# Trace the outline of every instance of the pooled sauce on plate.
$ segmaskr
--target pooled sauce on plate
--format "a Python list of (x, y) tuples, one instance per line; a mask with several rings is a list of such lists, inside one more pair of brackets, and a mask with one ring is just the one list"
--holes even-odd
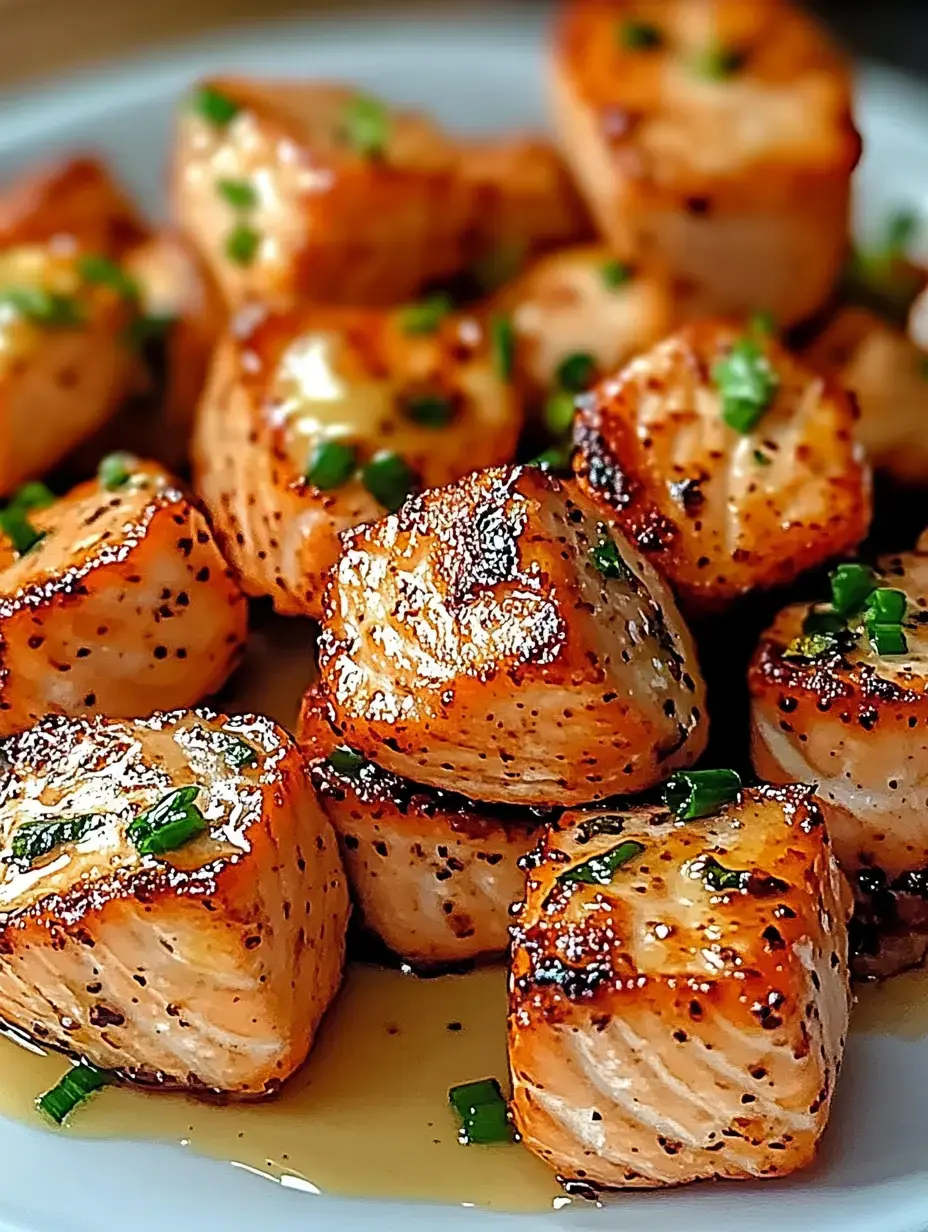
[[(420, 979), (392, 970), (352, 963), (307, 1063), (276, 1099), (250, 1104), (212, 1105), (177, 1094), (153, 1095), (121, 1086), (104, 1089), (77, 1110), (64, 1132), (79, 1136), (137, 1138), (156, 1139), (248, 1168), (307, 1192), (438, 1201), (510, 1210), (539, 1211), (570, 1204), (550, 1170), (520, 1145), (461, 1146), (447, 1091), (456, 1084), (490, 1076), (506, 1081), (506, 977), (503, 968), (487, 968), (465, 975)], [(293, 730), (302, 694), (314, 676), (314, 628), (309, 621), (267, 617), (252, 634), (245, 664), (216, 704), (218, 709), (262, 711)], [(40, 1126), (34, 1098), (60, 1079), (69, 1062), (11, 1034), (9, 1042), (0, 1040), (0, 1114)], [(916, 1036), (928, 1031), (928, 973), (916, 972), (858, 990), (853, 1029)]]

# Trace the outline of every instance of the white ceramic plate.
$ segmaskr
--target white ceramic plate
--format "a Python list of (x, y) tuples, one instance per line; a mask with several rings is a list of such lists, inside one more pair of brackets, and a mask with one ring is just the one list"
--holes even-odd
[[(0, 1232), (257, 1232), (368, 1232), (551, 1230), (741, 1232), (769, 1221), (782, 1230), (813, 1227), (819, 1232), (925, 1232), (928, 1221), (928, 1039), (852, 1035), (822, 1160), (813, 1171), (791, 1181), (755, 1185), (702, 1186), (679, 1192), (626, 1195), (605, 1210), (577, 1209), (545, 1215), (508, 1216), (467, 1209), (351, 1201), (309, 1195), (171, 1147), (55, 1136), (0, 1119)], [(540, 10), (470, 4), (464, 17), (430, 14), (380, 22), (365, 18), (312, 21), (219, 37), (2, 99), (0, 175), (52, 150), (79, 146), (103, 150), (149, 209), (160, 207), (166, 144), (172, 106), (189, 81), (200, 72), (229, 68), (275, 75), (301, 74), (354, 79), (394, 100), (426, 106), (453, 127), (474, 131), (543, 121), (541, 58), (545, 19)], [(859, 176), (859, 218), (865, 230), (900, 203), (928, 211), (928, 91), (883, 71), (863, 73), (861, 117), (868, 152)]]

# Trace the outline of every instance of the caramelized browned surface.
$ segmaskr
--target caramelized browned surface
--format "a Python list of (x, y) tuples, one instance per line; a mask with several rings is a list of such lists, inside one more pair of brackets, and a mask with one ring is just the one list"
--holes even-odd
[[(198, 416), (193, 452), (196, 486), (205, 501), (222, 546), (249, 594), (271, 596), (279, 612), (319, 616), (324, 574), (338, 556), (338, 533), (385, 515), (385, 509), (363, 483), (359, 470), (382, 450), (399, 454), (413, 473), (415, 486), (444, 485), (473, 469), (506, 461), (513, 455), (523, 416), (514, 387), (499, 371), (485, 322), (473, 316), (445, 316), (433, 333), (415, 334), (404, 329), (404, 312), (308, 306), (287, 314), (266, 317), (249, 330), (244, 326), (223, 341)], [(357, 469), (341, 486), (321, 491), (305, 478), (316, 449), (329, 440), (355, 448)], [(445, 400), (449, 422), (435, 427), (415, 421), (411, 409), (423, 396)]]
[[(343, 551), (329, 579), (320, 649), (320, 674), (334, 729), (343, 740), (398, 775), (483, 800), (549, 806), (642, 790), (699, 756), (706, 739), (704, 692), (691, 640), (667, 589), (581, 492), (534, 467), (487, 470), (408, 502), (399, 513), (343, 537)], [(611, 556), (613, 577), (597, 568), (593, 553), (600, 547)]]
[(583, 402), (574, 428), (579, 449), (573, 461), (583, 487), (610, 510), (641, 551), (671, 581), (685, 608), (694, 611), (718, 610), (743, 593), (789, 582), (809, 568), (853, 549), (865, 537), (870, 519), (870, 474), (854, 434), (856, 409), (852, 398), (840, 387), (799, 361), (772, 337), (751, 334), (778, 380), (776, 395), (753, 429), (743, 434), (724, 422), (722, 398), (712, 370), (749, 331), (746, 326), (720, 320), (690, 325), (597, 386)]
[(94, 480), (80, 485), (48, 508), (30, 511), (30, 522), (45, 537), (23, 556), (16, 555), (9, 540), (0, 536), (0, 734), (21, 730), (47, 713), (133, 715), (190, 705), (218, 689), (238, 661), (246, 632), (247, 606), (217, 548), (202, 514), (159, 468), (142, 464), (127, 484), (115, 491), (106, 491)]
[[(514, 926), (509, 1030), (515, 1121), (524, 1142), (564, 1176), (606, 1186), (656, 1186), (715, 1176), (739, 1179), (781, 1175), (809, 1163), (826, 1123), (848, 1026), (847, 923), (851, 895), (834, 859), (811, 788), (754, 788), (713, 816), (681, 825), (659, 806), (569, 813), (550, 828), (531, 861), (525, 903)], [(630, 841), (636, 853), (622, 865), (582, 881), (591, 859), (605, 858)], [(711, 861), (739, 879), (726, 890), (710, 879)]]
[[(204, 711), (154, 715), (150, 720), (50, 719), (3, 744), (6, 773), (0, 805), (0, 903), (4, 917), (0, 935), (0, 1014), (39, 1040), (141, 1082), (240, 1096), (273, 1093), (304, 1059), (319, 1021), (341, 980), (348, 898), (333, 833), (314, 799), (298, 749), (270, 720), (247, 715), (229, 719)], [(197, 803), (209, 830), (164, 855), (142, 855), (127, 831), (132, 822), (175, 788), (197, 785)], [(93, 816), (95, 825), (81, 839), (61, 845), (27, 868), (12, 855), (12, 843), (23, 823), (80, 817)], [(254, 763), (237, 767), (227, 757), (245, 741)]]

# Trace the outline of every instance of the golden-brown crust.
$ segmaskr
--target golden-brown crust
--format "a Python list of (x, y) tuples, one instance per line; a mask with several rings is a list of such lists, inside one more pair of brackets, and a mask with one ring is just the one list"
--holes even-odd
[[(332, 832), (315, 805), (299, 752), (287, 735), (268, 720), (245, 715), (232, 720), (201, 711), (156, 715), (146, 722), (50, 718), (3, 745), (7, 773), (0, 823), (5, 868), (0, 882), (0, 1005), (4, 1018), (41, 1040), (146, 1085), (244, 1097), (273, 1093), (306, 1056), (316, 1026), (340, 980), (348, 900)], [(191, 842), (162, 855), (140, 854), (126, 826), (171, 788), (193, 785), (209, 829)], [(29, 801), (37, 783), (41, 789), (42, 815), (57, 819), (91, 807), (100, 821), (84, 838), (53, 850), (26, 870), (9, 851), (19, 825), (36, 815)], [(229, 741), (252, 748), (253, 762), (233, 766), (224, 755)]]
[(815, 565), (852, 550), (866, 534), (870, 518), (870, 475), (854, 433), (856, 408), (852, 398), (833, 381), (808, 368), (769, 335), (753, 337), (778, 381), (777, 392), (754, 428), (744, 434), (727, 425), (713, 371), (748, 330), (732, 321), (706, 321), (688, 326), (600, 384), (580, 401), (576, 421), (574, 466), (582, 486), (609, 509), (637, 546), (672, 583), (687, 611), (714, 611), (752, 590), (784, 584)]
[[(552, 74), (554, 113), (563, 148), (603, 233), (622, 255), (658, 257), (680, 279), (690, 312), (736, 312), (765, 307), (786, 323), (808, 316), (826, 298), (839, 271), (845, 247), (850, 173), (859, 157), (860, 141), (852, 120), (850, 79), (846, 64), (812, 20), (784, 0), (712, 0), (699, 4), (678, 0), (641, 6), (624, 0), (571, 0), (563, 5), (554, 36)], [(651, 24), (659, 31), (659, 46), (629, 47), (620, 35), (626, 19)], [(733, 68), (715, 73), (703, 63), (718, 53), (731, 56)]]
[[(196, 485), (207, 506), (224, 551), (250, 594), (271, 596), (279, 612), (319, 616), (324, 575), (339, 554), (338, 533), (382, 516), (387, 510), (363, 482), (362, 468), (383, 450), (400, 455), (410, 472), (410, 488), (443, 485), (476, 467), (507, 461), (514, 452), (523, 417), (514, 387), (498, 369), (486, 321), (459, 313), (442, 318), (433, 332), (418, 334), (405, 330), (403, 311), (306, 306), (286, 314), (266, 315), (250, 325), (242, 323), (222, 342), (198, 416), (193, 452)], [(335, 488), (319, 489), (305, 477), (315, 449), (329, 439), (355, 449), (353, 472)], [(430, 426), (414, 419), (414, 406), (423, 399), (440, 399), (448, 421)]]
[(30, 168), (0, 195), (0, 248), (21, 244), (44, 243), (58, 236), (72, 237), (83, 250), (116, 258), (147, 237), (148, 229), (122, 189), (114, 180), (106, 167), (95, 157), (78, 155)]
[[(712, 816), (681, 825), (661, 806), (570, 812), (551, 827), (529, 862), (526, 895), (513, 927), (509, 1033), (515, 1120), (524, 1142), (564, 1176), (616, 1187), (673, 1184), (715, 1175), (736, 1179), (783, 1174), (810, 1161), (824, 1126), (844, 1045), (849, 1005), (846, 926), (851, 895), (836, 865), (811, 787), (749, 789)], [(581, 880), (589, 860), (607, 860), (628, 842), (631, 854), (617, 868)], [(712, 861), (738, 880), (737, 887), (719, 888), (708, 873)]]
[(30, 522), (44, 537), (30, 552), (18, 557), (4, 536), (0, 554), (0, 735), (21, 730), (47, 713), (133, 715), (194, 703), (219, 688), (239, 660), (247, 624), (247, 605), (218, 550), (203, 515), (155, 464), (140, 464), (129, 482), (117, 491), (104, 491), (96, 480), (81, 484), (50, 507), (30, 511)]
[[(535, 467), (487, 470), (408, 502), (398, 514), (343, 537), (343, 552), (329, 579), (320, 649), (320, 676), (335, 729), (344, 740), (396, 774), (481, 799), (550, 806), (642, 789), (699, 755), (705, 738), (703, 690), (691, 642), (667, 590), (582, 494)], [(610, 554), (610, 564), (597, 567), (598, 548)]]

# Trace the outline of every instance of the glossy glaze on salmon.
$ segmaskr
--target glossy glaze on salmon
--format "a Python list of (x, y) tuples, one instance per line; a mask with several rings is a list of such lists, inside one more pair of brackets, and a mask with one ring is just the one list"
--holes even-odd
[(20, 531), (36, 542), (23, 552), (6, 534), (0, 533), (0, 735), (24, 729), (46, 714), (130, 716), (194, 704), (220, 687), (238, 661), (246, 634), (247, 604), (217, 548), (203, 514), (166, 474), (152, 464), (130, 464), (124, 483), (109, 490), (97, 480), (87, 481), (48, 506), (29, 508)]
[[(589, 235), (588, 219), (556, 153), (547, 142), (517, 138), (496, 142), (455, 142), (426, 115), (393, 109), (351, 87), (329, 83), (265, 82), (226, 78), (202, 84), (179, 118), (173, 168), (173, 205), (180, 224), (205, 257), (231, 305), (253, 300), (284, 306), (307, 299), (328, 303), (388, 305), (413, 297), (428, 284), (448, 278), (501, 248), (573, 241)], [(221, 187), (230, 183), (246, 187), (237, 194)]]
[(514, 1119), (523, 1142), (563, 1177), (597, 1187), (649, 1187), (679, 1184), (703, 1178), (752, 1179), (782, 1175), (811, 1162), (828, 1117), (848, 1026), (847, 926), (851, 894), (838, 868), (811, 788), (753, 788), (712, 816), (680, 824), (662, 807), (644, 805), (619, 812), (573, 812), (551, 827), (531, 861), (525, 902), (513, 928), (509, 1040)]
[(810, 363), (832, 374), (836, 380), (855, 395), (860, 413), (855, 431), (873, 468), (904, 484), (922, 484), (928, 481), (928, 381), (926, 377), (927, 352), (910, 340), (902, 330), (865, 308), (842, 308), (805, 353)]
[[(0, 1016), (39, 1040), (144, 1085), (242, 1097), (272, 1094), (305, 1058), (318, 1024), (341, 981), (348, 899), (334, 836), (315, 800), (299, 752), (287, 734), (267, 719), (242, 715), (231, 720), (204, 710), (122, 721), (51, 718), (2, 744), (4, 767), (0, 801)], [(198, 832), (181, 846), (156, 853), (142, 851), (136, 835), (140, 816), (182, 788), (195, 788)]]
[(24, 480), (39, 477), (114, 416), (125, 398), (137, 387), (137, 357), (127, 342), (127, 332), (135, 316), (135, 304), (115, 286), (86, 278), (83, 254), (70, 239), (0, 249), (0, 495), (8, 495)]
[[(851, 550), (866, 536), (871, 514), (870, 473), (855, 435), (856, 405), (847, 391), (797, 359), (769, 333), (736, 322), (706, 321), (686, 327), (631, 363), (615, 377), (601, 382), (581, 403), (576, 420), (574, 467), (584, 488), (610, 510), (641, 552), (671, 581), (686, 611), (717, 611), (747, 592), (787, 583), (806, 570)], [(743, 358), (753, 377), (768, 382), (769, 399), (751, 424), (735, 428), (728, 417), (726, 383), (720, 372), (734, 358)]]
[(905, 594), (904, 653), (882, 654), (871, 642), (859, 614), (849, 619), (848, 631), (816, 641), (809, 640), (807, 620), (821, 605), (799, 604), (785, 608), (763, 636), (748, 673), (752, 707), (752, 746), (755, 769), (762, 777), (775, 782), (816, 781), (838, 859), (856, 889), (862, 910), (855, 968), (860, 974), (882, 976), (920, 961), (928, 948), (928, 819), (925, 804), (928, 787), (928, 537), (924, 536), (917, 551), (885, 557), (878, 562), (875, 584)]
[(504, 954), (507, 947), (511, 904), (522, 897), (525, 876), (519, 862), (536, 843), (544, 815), (533, 810), (482, 804), (456, 794), (427, 788), (402, 779), (339, 745), (321, 711), (324, 705), (315, 690), (309, 690), (301, 711), (298, 738), (309, 759), (312, 780), (321, 804), (338, 835), (345, 869), (364, 924), (403, 960), (421, 969)]
[[(414, 489), (444, 485), (473, 469), (511, 459), (522, 423), (521, 405), (487, 323), (471, 315), (452, 314), (428, 301), (389, 312), (308, 306), (245, 326), (222, 342), (198, 416), (193, 447), (195, 480), (223, 549), (250, 595), (270, 595), (278, 612), (319, 616), (324, 575), (337, 557), (339, 532), (381, 517)], [(331, 453), (348, 464), (336, 475), (326, 469)], [(389, 492), (379, 486), (375, 475), (388, 471)]]
[(602, 232), (622, 259), (658, 261), (677, 284), (679, 306), (691, 316), (769, 309), (783, 325), (811, 316), (826, 300), (839, 273), (847, 245), (850, 175), (861, 149), (851, 116), (851, 84), (848, 68), (831, 42), (796, 5), (779, 0), (662, 0), (644, 4), (623, 0), (566, 0), (554, 34), (551, 82), (554, 121), (562, 148)]
[(583, 494), (537, 467), (489, 469), (409, 501), (399, 513), (343, 536), (343, 551), (329, 578), (320, 648), (320, 680), (338, 738), (388, 770), (412, 780), (482, 800), (553, 807), (644, 789), (698, 758), (706, 741), (704, 689), (690, 636), (665, 585)]

